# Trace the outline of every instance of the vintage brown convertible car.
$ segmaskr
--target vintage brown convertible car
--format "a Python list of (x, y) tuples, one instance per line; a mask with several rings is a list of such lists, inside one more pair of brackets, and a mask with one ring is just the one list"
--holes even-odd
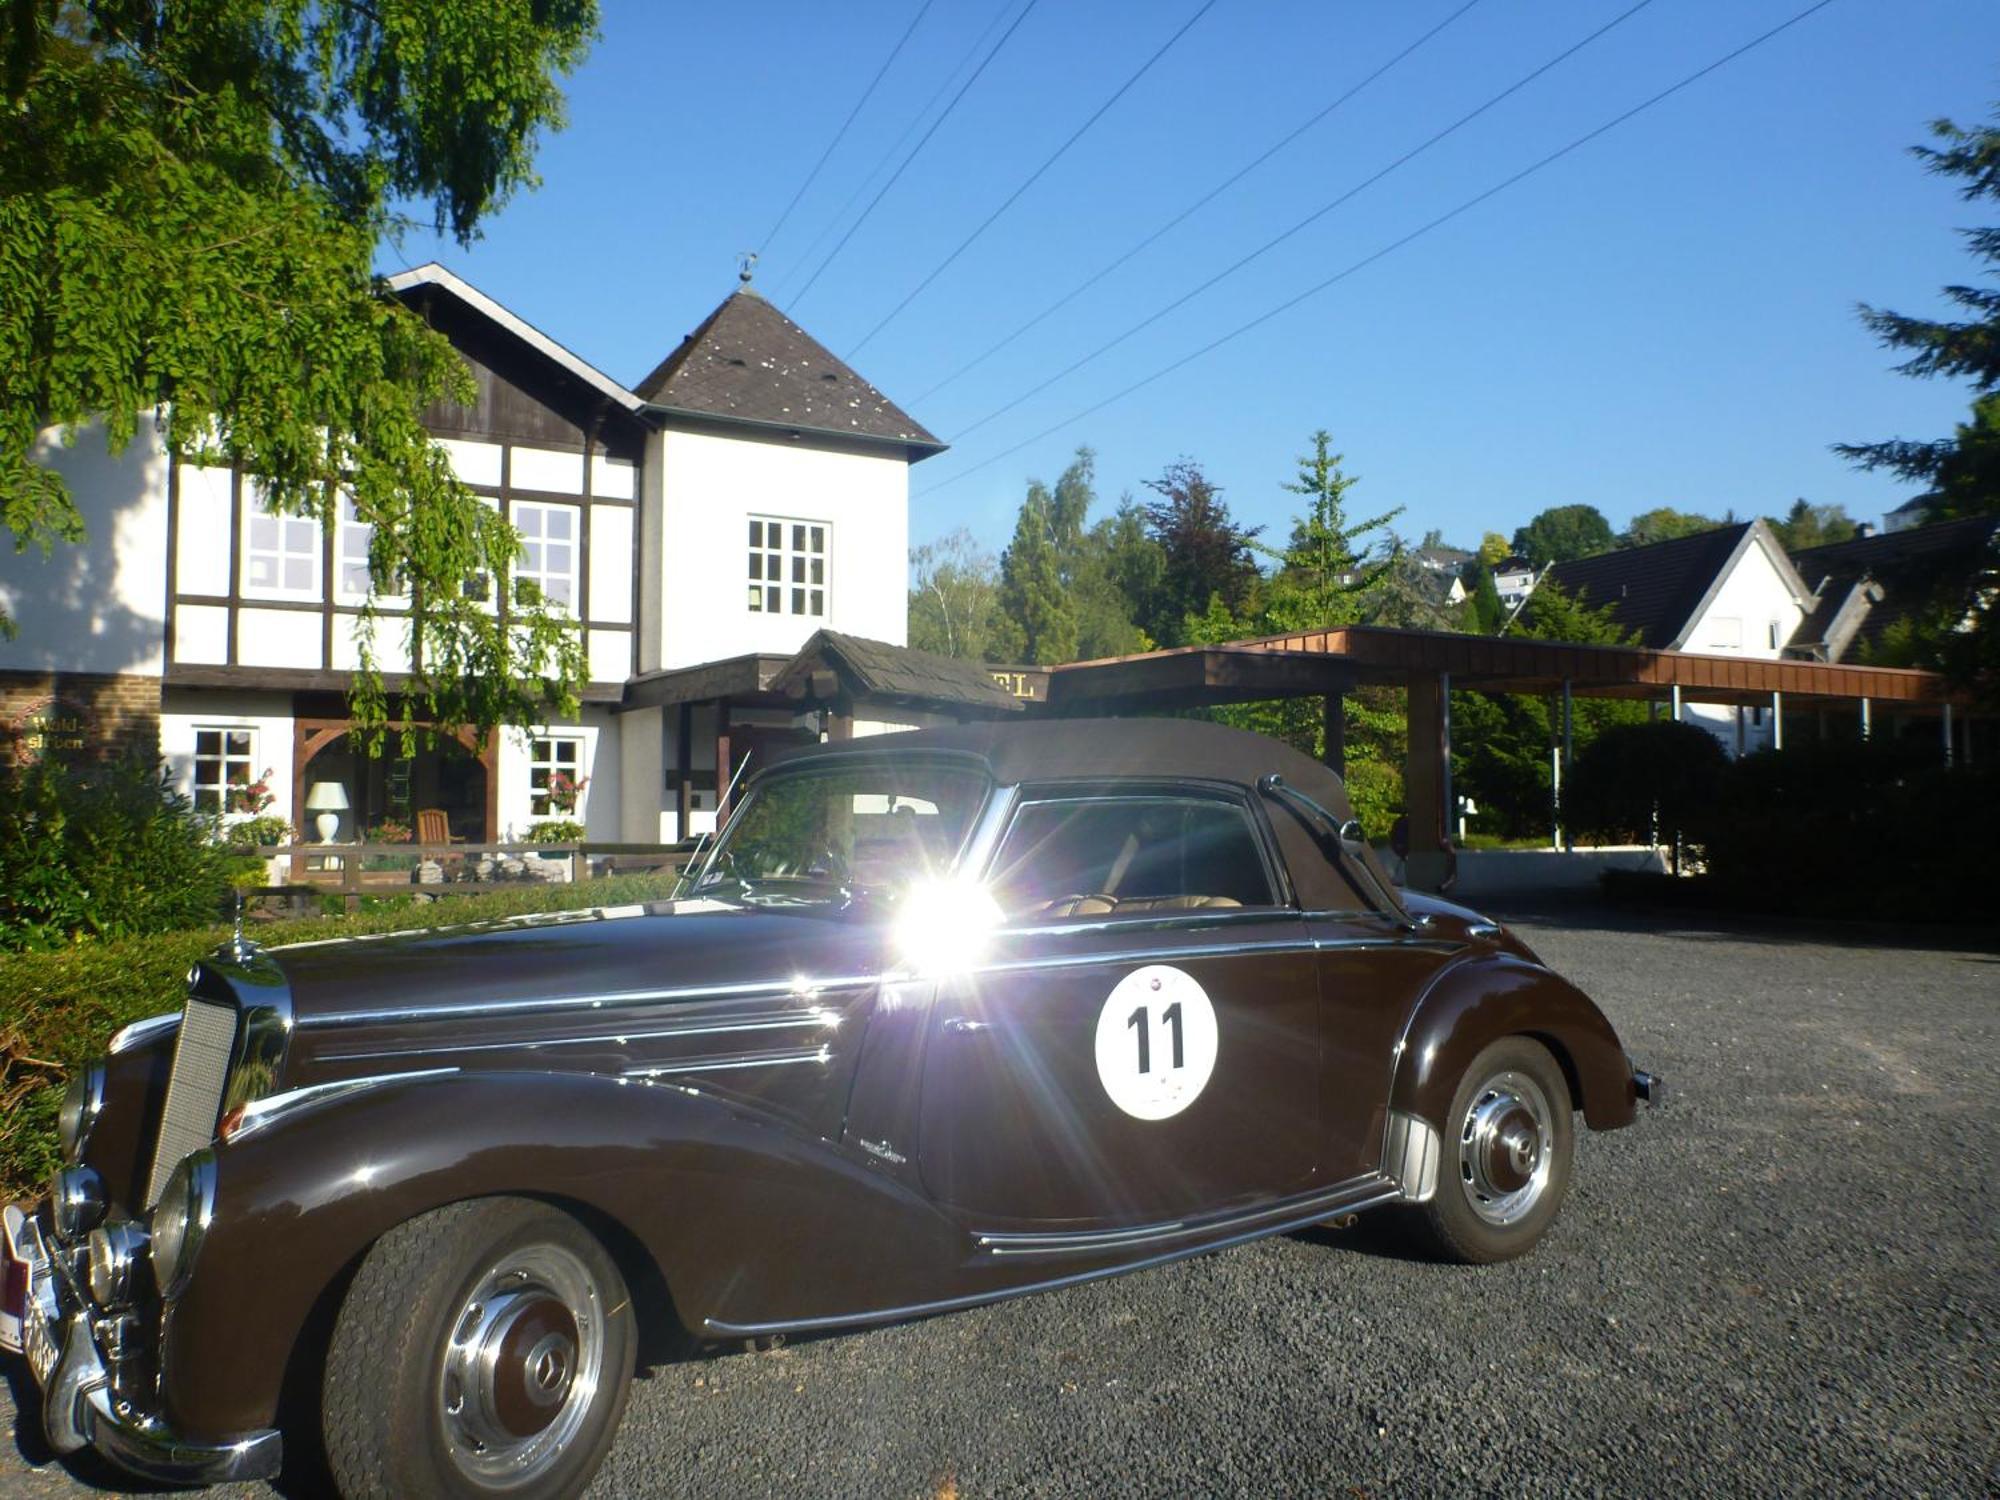
[(133, 1474), (204, 1482), (272, 1473), (283, 1441), (316, 1447), (346, 1496), (575, 1494), (610, 1446), (642, 1339), (744, 1340), (909, 1318), (1151, 1265), (1379, 1207), (1401, 1214), (1435, 1254), (1477, 1262), (1520, 1255), (1544, 1233), (1565, 1194), (1578, 1111), (1596, 1129), (1623, 1127), (1653, 1090), (1596, 1006), (1497, 924), (1445, 903), (1397, 895), (1363, 842), (1334, 773), (1275, 742), (1198, 722), (1054, 721), (916, 732), (809, 749), (759, 775), (684, 898), (649, 906), (260, 951), (239, 941), (193, 971), (184, 1010), (126, 1027), (74, 1088), (62, 1121), (69, 1162), (34, 1212), (6, 1211), (12, 1308), (58, 1452), (92, 1445)]

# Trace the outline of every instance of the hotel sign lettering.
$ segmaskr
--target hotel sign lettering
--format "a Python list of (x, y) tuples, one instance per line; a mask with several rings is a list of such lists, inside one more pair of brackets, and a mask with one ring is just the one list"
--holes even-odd
[(95, 737), (95, 727), (90, 710), (84, 706), (63, 698), (49, 697), (30, 703), (26, 709), (5, 721), (7, 748), (15, 764), (27, 765), (51, 756), (65, 758), (86, 753)]

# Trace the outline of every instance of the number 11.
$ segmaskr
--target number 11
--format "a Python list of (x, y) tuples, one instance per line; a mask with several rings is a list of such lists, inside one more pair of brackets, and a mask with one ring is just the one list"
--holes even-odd
[[(1149, 1014), (1148, 1008), (1142, 1004), (1129, 1015), (1127, 1025), (1137, 1033), (1138, 1073), (1149, 1073), (1151, 1060)], [(1172, 1031), (1172, 1069), (1180, 1069), (1185, 1066), (1183, 1016), (1181, 1003), (1177, 1001), (1163, 1012), (1161, 1019)]]

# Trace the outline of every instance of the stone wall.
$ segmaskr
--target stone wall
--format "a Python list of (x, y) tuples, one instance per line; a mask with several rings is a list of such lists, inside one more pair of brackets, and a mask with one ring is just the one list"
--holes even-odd
[(160, 751), (161, 680), (155, 676), (74, 672), (0, 670), (0, 765), (12, 766), (46, 758), (78, 763), (110, 760), (129, 753), (153, 760)]

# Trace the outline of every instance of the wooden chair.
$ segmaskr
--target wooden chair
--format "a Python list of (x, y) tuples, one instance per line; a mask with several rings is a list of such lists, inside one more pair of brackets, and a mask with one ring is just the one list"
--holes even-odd
[(447, 846), (451, 840), (447, 814), (443, 809), (431, 808), (419, 810), (416, 814), (416, 843), (421, 846)]

